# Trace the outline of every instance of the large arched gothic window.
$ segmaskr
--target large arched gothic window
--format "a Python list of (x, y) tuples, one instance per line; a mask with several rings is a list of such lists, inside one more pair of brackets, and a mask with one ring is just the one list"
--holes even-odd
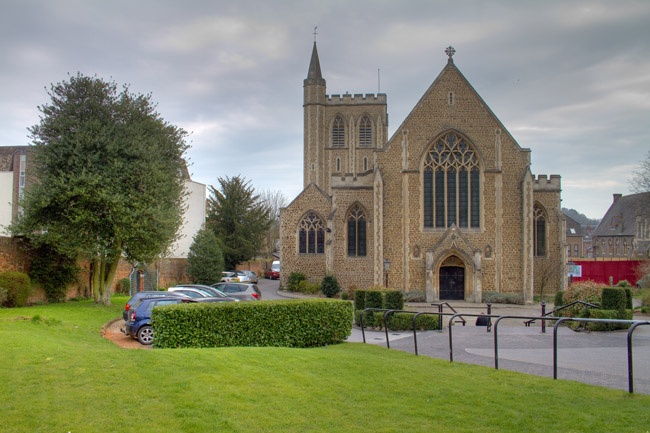
[(368, 147), (372, 146), (372, 124), (368, 116), (364, 116), (361, 120), (359, 126), (359, 146), (364, 147)]
[(547, 232), (546, 227), (547, 218), (546, 213), (543, 207), (537, 203), (535, 203), (534, 208), (533, 229), (534, 251), (534, 256), (546, 256), (546, 236)]
[(309, 212), (301, 221), (299, 225), (299, 246), (298, 246), (300, 254), (324, 254), (324, 227), (323, 220), (318, 215), (313, 212)]
[(450, 132), (435, 141), (425, 156), (423, 176), (423, 184), (424, 228), (445, 228), (454, 225), (465, 228), (480, 228), (480, 170), (478, 158), (471, 145), (461, 136), (454, 132)]
[(343, 120), (341, 116), (337, 116), (334, 121), (332, 127), (332, 147), (345, 147), (345, 129)]
[(366, 256), (366, 244), (367, 222), (366, 214), (363, 209), (359, 204), (355, 204), (348, 213), (347, 220), (347, 226), (348, 256)]

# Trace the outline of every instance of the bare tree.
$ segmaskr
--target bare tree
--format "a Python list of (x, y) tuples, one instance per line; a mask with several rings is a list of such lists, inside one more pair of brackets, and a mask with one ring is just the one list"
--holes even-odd
[(271, 256), (274, 251), (279, 251), (280, 233), (280, 212), (281, 208), (286, 207), (288, 203), (286, 196), (280, 191), (267, 189), (263, 191), (259, 194), (259, 200), (269, 210), (270, 228), (267, 233), (266, 238), (266, 252), (267, 256)]
[(629, 182), (632, 190), (637, 193), (650, 192), (650, 150), (647, 155), (645, 160), (640, 162), (632, 177)]

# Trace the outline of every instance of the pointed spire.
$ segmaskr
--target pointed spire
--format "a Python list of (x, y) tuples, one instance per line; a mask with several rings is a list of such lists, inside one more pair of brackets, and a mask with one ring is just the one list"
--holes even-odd
[(314, 84), (321, 85), (325, 85), (325, 81), (322, 77), (319, 59), (316, 43), (314, 40), (313, 50), (310, 63), (307, 77), (305, 80), (305, 85)]

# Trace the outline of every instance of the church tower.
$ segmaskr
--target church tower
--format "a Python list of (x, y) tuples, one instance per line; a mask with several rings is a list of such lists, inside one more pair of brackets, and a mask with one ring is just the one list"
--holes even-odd
[(307, 77), (304, 81), (304, 129), (303, 188), (307, 187), (311, 182), (323, 188), (326, 174), (323, 169), (324, 165), (324, 149), (321, 144), (325, 141), (323, 135), (325, 131), (324, 125), (326, 98), (326, 83), (322, 76), (316, 43), (314, 43)]

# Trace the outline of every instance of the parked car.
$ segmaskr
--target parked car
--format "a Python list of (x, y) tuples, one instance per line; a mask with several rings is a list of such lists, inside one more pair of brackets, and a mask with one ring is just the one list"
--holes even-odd
[(264, 274), (265, 278), (270, 279), (279, 279), (280, 277), (280, 261), (273, 261), (270, 269), (267, 269)]
[(262, 296), (261, 292), (256, 284), (248, 283), (217, 283), (212, 286), (217, 289), (229, 296), (237, 298), (241, 300), (261, 300)]
[(175, 296), (168, 296), (166, 297), (142, 298), (133, 305), (129, 312), (129, 316), (126, 322), (125, 327), (122, 331), (127, 335), (138, 340), (142, 345), (152, 345), (154, 337), (153, 330), (151, 324), (151, 313), (154, 307), (160, 307), (168, 305), (173, 305), (188, 302), (194, 302), (193, 300), (185, 297)]
[(235, 272), (237, 275), (238, 279), (240, 283), (250, 283), (251, 281), (250, 277), (243, 271), (238, 271), (240, 270), (236, 271), (232, 271)]
[(166, 291), (141, 291), (143, 292), (138, 292), (133, 295), (126, 304), (123, 313), (123, 320), (126, 321), (128, 320), (128, 314), (131, 308), (142, 299), (154, 298), (167, 297), (188, 297), (181, 293), (170, 292)]
[(194, 284), (189, 284), (187, 285), (181, 285), (168, 288), (168, 291), (178, 293), (194, 299), (209, 298), (214, 298), (214, 302), (237, 302), (240, 300), (229, 296), (215, 288), (214, 287)]
[(222, 274), (221, 282), (239, 282), (239, 278), (236, 272), (232, 271), (223, 271)]
[(258, 276), (254, 271), (246, 270), (241, 271), (250, 278), (250, 282), (256, 284), (260, 281), (258, 281)]

